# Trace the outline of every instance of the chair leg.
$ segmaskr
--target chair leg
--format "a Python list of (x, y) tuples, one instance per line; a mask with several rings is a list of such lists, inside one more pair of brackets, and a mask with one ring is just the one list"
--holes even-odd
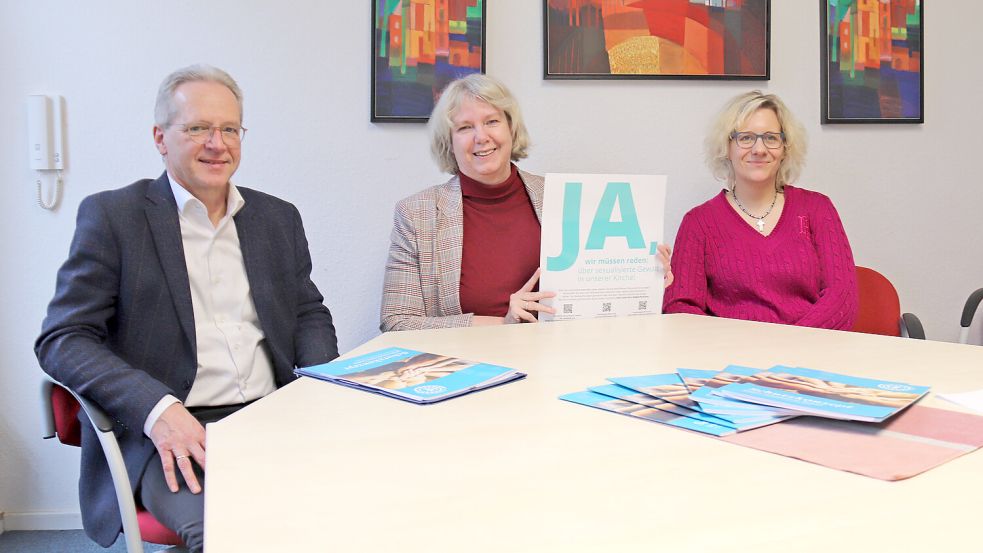
[(106, 456), (113, 480), (122, 521), (123, 533), (128, 553), (144, 553), (139, 526), (136, 515), (136, 509), (134, 497), (130, 487), (129, 481), (124, 462), (118, 443), (112, 433), (96, 432)]

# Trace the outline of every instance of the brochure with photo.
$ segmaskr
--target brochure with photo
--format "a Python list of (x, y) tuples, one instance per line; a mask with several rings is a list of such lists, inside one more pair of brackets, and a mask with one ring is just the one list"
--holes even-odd
[(591, 391), (583, 391), (562, 395), (559, 399), (582, 405), (676, 427), (716, 436), (724, 436), (735, 433), (735, 429), (705, 421), (695, 419), (639, 404), (618, 399)]
[(873, 422), (884, 421), (916, 402), (929, 391), (929, 387), (899, 382), (879, 380), (796, 367), (783, 367), (779, 366), (756, 374), (744, 383), (726, 385), (715, 392), (725, 397), (788, 409), (794, 409), (804, 414), (840, 419)]
[(639, 376), (614, 377), (606, 379), (613, 383), (674, 404), (694, 410), (702, 412), (701, 406), (689, 397), (689, 392), (682, 380), (676, 373), (658, 374)]
[(676, 372), (683, 381), (690, 393), (704, 386), (712, 378), (719, 373), (719, 371), (702, 369), (682, 368), (677, 368)]
[(724, 419), (728, 425), (740, 431), (746, 430), (779, 422), (788, 418), (769, 415), (763, 415), (755, 411), (736, 415), (709, 413), (704, 407), (690, 398), (689, 392), (678, 373), (666, 373), (653, 375), (607, 378), (611, 382), (666, 401), (697, 411)]
[(588, 390), (615, 398), (670, 412), (675, 414), (726, 426), (734, 427), (732, 422), (715, 416), (706, 414), (659, 399), (616, 384), (589, 387)]
[(705, 381), (703, 386), (692, 392), (691, 398), (699, 403), (705, 412), (720, 415), (775, 416), (793, 415), (798, 414), (798, 411), (770, 407), (759, 404), (745, 402), (723, 397), (715, 394), (714, 391), (728, 384), (744, 382), (754, 375), (760, 373), (763, 369), (734, 365), (730, 365)]
[(311, 377), (419, 404), (433, 403), (523, 378), (525, 374), (506, 367), (471, 361), (443, 355), (416, 351), (403, 348), (392, 347), (355, 357), (295, 370), (298, 375)]

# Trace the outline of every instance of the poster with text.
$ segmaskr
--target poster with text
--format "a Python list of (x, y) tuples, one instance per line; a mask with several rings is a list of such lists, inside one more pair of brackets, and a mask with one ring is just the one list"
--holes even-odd
[(540, 320), (569, 320), (598, 317), (661, 314), (663, 291), (663, 269), (656, 256), (656, 247), (663, 241), (664, 209), (667, 178), (662, 175), (574, 174), (547, 174), (542, 218), (541, 273), (540, 290), (556, 292), (556, 297), (542, 301), (556, 310), (555, 315), (541, 313)]

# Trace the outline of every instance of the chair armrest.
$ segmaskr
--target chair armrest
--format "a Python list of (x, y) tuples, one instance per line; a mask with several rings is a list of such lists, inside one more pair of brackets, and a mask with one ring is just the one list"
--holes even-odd
[(104, 411), (95, 404), (57, 381), (48, 377), (41, 383), (42, 403), (47, 412), (44, 418), (46, 437), (53, 437), (55, 433), (54, 417), (51, 407), (51, 394), (53, 386), (58, 386), (69, 392), (76, 400), (96, 431), (96, 435), (110, 470), (122, 522), (124, 538), (128, 553), (142, 553), (143, 549), (135, 502), (124, 460), (116, 437), (113, 431), (113, 421)]
[(911, 313), (903, 313), (901, 320), (901, 331), (902, 337), (924, 340), (927, 338), (922, 324), (917, 316)]
[(114, 426), (111, 418), (100, 408), (90, 401), (79, 395), (69, 390), (73, 396), (77, 398), (80, 404), (92, 423), (96, 430), (100, 432), (112, 432)]
[(51, 420), (51, 435), (54, 436), (54, 425), (53, 418), (50, 407), (50, 396), (51, 386), (56, 385), (62, 388), (68, 392), (76, 399), (96, 430), (100, 432), (112, 432), (114, 427), (112, 419), (98, 406), (61, 383), (49, 376), (43, 381), (41, 390), (43, 405), (47, 407), (47, 415)]
[(42, 410), (42, 438), (47, 439), (56, 437), (56, 432), (55, 419), (52, 407), (51, 393), (54, 383), (48, 378), (42, 378), (40, 385), (40, 389), (41, 399), (40, 403)]
[(972, 293), (967, 300), (963, 310), (960, 324), (964, 328), (968, 328), (971, 324), (979, 305), (983, 299), (983, 288), (980, 288)]

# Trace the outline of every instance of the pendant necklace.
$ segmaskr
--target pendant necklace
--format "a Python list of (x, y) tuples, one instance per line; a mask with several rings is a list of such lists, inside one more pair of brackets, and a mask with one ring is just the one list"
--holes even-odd
[(742, 205), (736, 194), (736, 188), (730, 191), (735, 201), (735, 202), (741, 211), (749, 217), (756, 220), (756, 225), (760, 233), (764, 233), (765, 219), (772, 211), (777, 201), (778, 190), (776, 190), (771, 204), (764, 214), (759, 217), (752, 214)]

